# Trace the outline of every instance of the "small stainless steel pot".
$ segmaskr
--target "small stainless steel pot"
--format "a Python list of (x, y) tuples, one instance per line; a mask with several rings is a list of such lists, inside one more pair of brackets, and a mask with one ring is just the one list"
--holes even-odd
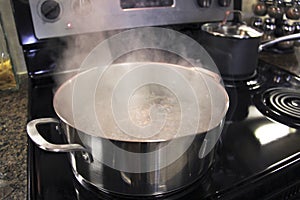
[(251, 76), (254, 72), (256, 68), (258, 59), (258, 48), (260, 44), (263, 33), (247, 26), (243, 24), (229, 23), (220, 25), (220, 23), (208, 23), (203, 25), (202, 29), (204, 32), (201, 39), (201, 42), (215, 62), (222, 76), (226, 79), (233, 77), (242, 79), (246, 77)]
[(264, 32), (249, 26), (248, 26), (241, 22), (238, 23), (234, 22), (227, 22), (227, 18), (230, 13), (235, 12), (241, 13), (238, 11), (231, 11), (226, 13), (225, 19), (221, 22), (211, 23), (207, 23), (201, 26), (202, 31), (199, 36), (199, 42), (203, 45), (215, 62), (221, 74), (224, 79), (244, 79), (253, 75), (257, 66), (259, 52), (268, 47), (284, 41), (300, 39), (300, 34), (293, 34), (277, 38), (278, 39), (261, 44), (261, 40)]
[[(96, 90), (90, 90), (90, 83), (97, 79), (97, 69), (92, 69), (79, 74), (63, 84), (56, 92), (54, 98), (54, 108), (61, 121), (51, 118), (37, 119), (29, 122), (27, 126), (28, 135), (37, 146), (47, 151), (58, 152), (69, 152), (71, 165), (75, 176), (84, 186), (96, 188), (102, 191), (125, 195), (141, 196), (158, 195), (179, 190), (193, 183), (206, 173), (213, 162), (215, 149), (221, 132), (222, 122), (228, 108), (228, 96), (217, 75), (206, 70), (189, 68), (163, 63), (147, 63), (148, 68), (144, 68), (146, 76), (151, 76), (146, 69), (152, 67), (153, 76), (156, 76), (154, 71), (170, 67), (182, 76), (198, 95), (198, 99), (201, 117), (196, 132), (192, 132), (176, 137), (166, 137), (162, 135), (145, 138), (136, 138), (132, 136), (123, 136), (119, 130), (113, 129), (110, 120), (110, 114), (105, 102), (111, 102), (110, 93), (114, 91), (116, 81), (140, 65), (139, 63), (124, 63), (111, 66), (111, 71), (103, 76), (102, 89), (95, 93), (89, 93)], [(69, 144), (52, 144), (44, 140), (37, 130), (38, 124), (56, 123), (63, 132)], [(148, 90), (142, 90), (138, 97), (139, 102), (147, 100)], [(104, 119), (104, 124), (101, 129), (95, 131), (94, 125)], [(91, 95), (95, 95), (96, 103), (101, 109), (95, 108), (90, 100)], [(96, 119), (90, 118), (88, 109), (95, 111)], [(76, 113), (75, 107), (78, 99), (81, 110)], [(191, 121), (198, 116), (185, 116), (187, 121)], [(83, 93), (78, 97), (74, 94), (77, 89)], [(165, 97), (162, 91), (157, 91), (151, 91), (156, 92)], [(143, 75), (135, 78), (139, 80), (144, 79)], [(164, 77), (170, 81), (175, 77)], [(78, 114), (80, 119), (76, 119), (76, 114)], [(176, 159), (169, 161), (175, 155)], [(186, 91), (180, 90), (184, 95)], [(198, 109), (194, 107), (190, 109)]]

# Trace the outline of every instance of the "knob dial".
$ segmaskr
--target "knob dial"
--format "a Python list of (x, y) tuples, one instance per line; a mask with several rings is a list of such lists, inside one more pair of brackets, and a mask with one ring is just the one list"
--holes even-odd
[(231, 3), (231, 0), (219, 0), (219, 5), (223, 7), (229, 7)]
[(46, 0), (41, 4), (40, 11), (43, 18), (47, 21), (53, 22), (57, 20), (61, 14), (61, 8), (60, 3), (55, 0)]
[(207, 8), (211, 6), (212, 0), (198, 0), (198, 4), (200, 7)]

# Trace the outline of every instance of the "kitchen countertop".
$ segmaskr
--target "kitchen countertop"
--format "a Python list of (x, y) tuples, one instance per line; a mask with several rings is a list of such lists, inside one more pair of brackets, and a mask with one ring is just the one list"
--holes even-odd
[(0, 200), (8, 200), (12, 199), (21, 200), (26, 199), (27, 189), (27, 174), (26, 170), (27, 164), (27, 136), (26, 132), (27, 112), (27, 76), (25, 75), (20, 78), (20, 85), (19, 89), (14, 91), (12, 90), (0, 91)]
[(288, 53), (279, 54), (275, 54), (271, 52), (264, 52), (260, 53), (260, 59), (272, 65), (275, 65), (295, 75), (300, 77), (300, 46), (296, 46), (298, 47), (294, 47), (294, 52)]

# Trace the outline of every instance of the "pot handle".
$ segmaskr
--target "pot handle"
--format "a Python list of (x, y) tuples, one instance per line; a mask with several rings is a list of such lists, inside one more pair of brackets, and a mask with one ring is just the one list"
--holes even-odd
[(221, 23), (220, 21), (220, 25), (222, 26), (226, 24), (228, 20), (229, 15), (233, 13), (233, 14), (236, 13), (238, 14), (238, 22), (244, 24), (246, 23), (244, 21), (243, 23), (242, 16), (242, 11), (238, 10), (229, 10), (225, 12), (225, 15), (222, 21)]
[(280, 37), (279, 37), (273, 40), (260, 45), (258, 51), (260, 52), (266, 48), (267, 47), (271, 46), (280, 42), (293, 40), (297, 40), (300, 39), (300, 33), (297, 33), (288, 35)]
[(57, 119), (53, 118), (39, 118), (41, 119), (37, 119), (30, 121), (27, 125), (27, 133), (33, 142), (40, 148), (47, 151), (54, 152), (67, 152), (82, 151), (88, 153), (89, 153), (87, 149), (81, 145), (79, 144), (53, 144), (47, 141), (41, 136), (36, 127), (36, 126), (40, 124), (55, 123), (59, 124), (59, 122)]

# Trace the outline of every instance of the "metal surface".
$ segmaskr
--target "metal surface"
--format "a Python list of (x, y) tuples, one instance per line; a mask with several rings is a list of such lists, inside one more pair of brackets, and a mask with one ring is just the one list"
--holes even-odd
[[(132, 143), (128, 142), (109, 141), (105, 139), (98, 138), (94, 138), (83, 133), (78, 132), (77, 138), (72, 133), (68, 139), (75, 142), (83, 142), (88, 148), (97, 145), (102, 147), (93, 149), (94, 162), (90, 162), (80, 153), (71, 153), (71, 163), (74, 174), (78, 181), (89, 189), (95, 187), (99, 190), (108, 193), (124, 195), (128, 197), (133, 196), (152, 196), (174, 192), (184, 188), (192, 184), (206, 174), (213, 162), (215, 151), (214, 149), (205, 157), (201, 159), (199, 157), (200, 150), (204, 140), (205, 134), (200, 134), (196, 136), (187, 151), (185, 151), (181, 157), (171, 164), (161, 169), (143, 173), (133, 173), (120, 171), (103, 164), (103, 160), (111, 160), (111, 162), (121, 162), (125, 165), (131, 165), (133, 161), (125, 155), (118, 155), (117, 147), (111, 148), (107, 143), (111, 142), (118, 147), (126, 151), (134, 151), (134, 153), (147, 153), (155, 151), (155, 158), (149, 159), (149, 157), (133, 164), (137, 166), (147, 163), (149, 164), (153, 163), (157, 166), (161, 166), (165, 161), (161, 148), (168, 144), (164, 142), (147, 143), (137, 142)], [(177, 151), (182, 147), (180, 139), (176, 139), (177, 146), (169, 151)], [(209, 133), (216, 136), (217, 133)]]
[[(225, 14), (224, 18), (221, 22), (217, 23), (207, 23), (201, 26), (202, 31), (204, 31), (216, 36), (232, 38), (244, 39), (251, 38), (260, 38), (263, 34), (263, 32), (259, 30), (249, 26), (243, 21), (242, 16), (242, 12), (239, 10), (229, 10), (225, 12)], [(236, 22), (229, 23), (228, 21), (229, 17), (231, 14), (236, 14), (237, 16), (235, 20)]]
[[(136, 143), (111, 141), (101, 138), (95, 138), (79, 131), (65, 124), (63, 124), (68, 142), (73, 143), (84, 143), (89, 147), (95, 145), (102, 146), (101, 151), (93, 150), (94, 161), (87, 159), (86, 154), (80, 152), (73, 152), (81, 149), (76, 148), (70, 150), (70, 159), (74, 175), (81, 184), (88, 189), (95, 188), (105, 193), (120, 194), (128, 197), (133, 196), (145, 196), (169, 193), (179, 190), (192, 184), (204, 175), (212, 165), (215, 151), (211, 151), (205, 158), (199, 159), (200, 150), (206, 134), (199, 134), (194, 138), (193, 142), (189, 148), (180, 158), (170, 165), (162, 169), (145, 173), (132, 173), (124, 172), (111, 168), (100, 162), (102, 156), (109, 156), (104, 159), (115, 160), (117, 156), (115, 148), (110, 149), (104, 145), (108, 142), (112, 142), (117, 146), (125, 150), (144, 153), (154, 151), (167, 144), (162, 142), (148, 143)], [(160, 158), (160, 151), (157, 151), (157, 157), (153, 160), (147, 160), (146, 163), (155, 162), (158, 166), (165, 161)], [(219, 133), (218, 127), (215, 130), (210, 132), (211, 137), (217, 137)], [(124, 165), (131, 163), (126, 157), (122, 160)], [(53, 122), (53, 120), (45, 119), (40, 121), (46, 121)], [(177, 140), (179, 145), (183, 138)], [(28, 134), (31, 136), (32, 129), (30, 129)], [(173, 151), (178, 150), (178, 146), (172, 150)], [(51, 151), (49, 148), (43, 150)]]
[(59, 124), (59, 122), (57, 119), (53, 118), (42, 118), (34, 120), (33, 120), (28, 123), (27, 126), (27, 132), (32, 141), (36, 144), (42, 149), (47, 151), (56, 152), (64, 152), (83, 151), (87, 151), (84, 147), (78, 144), (64, 144), (59, 145), (57, 144), (53, 144), (45, 140), (39, 133), (36, 127), (37, 126), (41, 124), (47, 124), (52, 123)]
[[(132, 151), (136, 153), (144, 153), (156, 151), (156, 155), (154, 158), (141, 161), (143, 163), (154, 163), (158, 166), (165, 162), (162, 151), (158, 150), (169, 142), (155, 142), (151, 143), (145, 142), (126, 142), (109, 140), (98, 137), (94, 137), (86, 134), (71, 127), (66, 124), (62, 124), (67, 139), (70, 144), (58, 145), (52, 144), (44, 140), (36, 128), (37, 125), (47, 123), (57, 123), (57, 120), (50, 118), (35, 119), (27, 124), (27, 130), (28, 134), (34, 143), (40, 148), (47, 151), (58, 152), (70, 152), (70, 159), (74, 174), (78, 181), (87, 187), (95, 187), (104, 192), (111, 192), (116, 194), (140, 196), (155, 195), (172, 192), (192, 184), (207, 172), (212, 164), (215, 152), (214, 150), (210, 151), (204, 158), (199, 158), (207, 149), (202, 148), (202, 144), (207, 142), (207, 148), (211, 145), (208, 143), (213, 142), (220, 132), (219, 127), (212, 130), (205, 134), (199, 134), (195, 136), (186, 136), (193, 138), (193, 142), (180, 158), (168, 166), (158, 170), (144, 173), (133, 173), (123, 172), (112, 168), (105, 165), (102, 161), (108, 158), (112, 162), (118, 162), (119, 158), (124, 165), (130, 165), (132, 162), (129, 157), (124, 157), (124, 155), (118, 155), (115, 146), (108, 145), (111, 141), (115, 145), (127, 151)], [(179, 150), (181, 142), (185, 142), (186, 138), (176, 139), (176, 144), (170, 152)], [(86, 148), (91, 149), (94, 160), (87, 151)], [(207, 133), (212, 141), (207, 141), (206, 137)], [(87, 147), (85, 148), (77, 143), (79, 143)]]
[[(69, 144), (65, 145), (56, 145), (50, 144), (44, 140), (36, 129), (36, 125), (47, 122), (58, 123), (52, 119), (42, 119), (29, 122), (27, 129), (29, 135), (33, 141), (41, 148), (48, 151), (63, 152), (71, 152), (71, 162), (74, 173), (80, 181), (104, 191), (126, 195), (155, 195), (172, 192), (191, 184), (203, 176), (212, 164), (214, 156), (214, 150), (221, 132), (222, 122), (228, 108), (228, 96), (217, 75), (204, 69), (196, 69), (161, 63), (146, 63), (148, 68), (154, 66), (160, 70), (170, 67), (187, 79), (200, 98), (198, 100), (201, 118), (199, 126), (195, 133), (191, 128), (182, 133), (176, 134), (177, 129), (170, 129), (171, 133), (164, 132), (164, 128), (160, 129), (160, 132), (153, 136), (145, 139), (128, 135), (117, 129), (118, 127), (109, 121), (109, 111), (104, 107), (97, 111), (98, 119), (106, 120), (101, 130), (94, 128), (99, 122), (90, 119), (88, 107), (81, 114), (79, 123), (75, 123), (76, 114), (74, 113), (73, 94), (76, 82), (81, 92), (80, 101), (80, 107), (91, 106), (92, 111), (95, 107), (88, 100), (90, 96), (85, 93), (91, 85), (87, 80), (94, 82), (92, 77), (97, 75), (95, 69), (89, 70), (79, 74), (62, 85), (57, 91), (54, 98), (54, 108), (62, 121), (61, 125)], [(126, 63), (111, 65), (112, 72), (102, 76), (100, 83), (104, 84), (104, 94), (100, 95), (96, 102), (101, 104), (107, 100), (111, 101), (109, 93), (113, 91), (115, 84), (114, 80), (135, 69), (140, 63)], [(146, 102), (149, 94), (157, 93), (161, 96), (160, 104), (166, 97), (162, 86), (155, 89), (151, 86), (139, 92), (139, 103)], [(171, 117), (171, 124), (170, 128), (174, 128), (178, 122)], [(189, 98), (185, 98), (185, 102), (180, 102), (181, 106), (189, 103)], [(176, 157), (174, 161), (166, 164), (167, 160)], [(184, 120), (193, 121), (186, 115)], [(141, 157), (136, 157), (135, 154), (141, 154)], [(150, 76), (147, 70), (145, 76)], [(128, 172), (127, 168), (135, 170)], [(145, 169), (145, 164), (150, 166)], [(155, 126), (153, 131), (157, 130)], [(175, 114), (171, 112), (171, 116)], [(103, 91), (98, 89), (96, 91)], [(196, 116), (189, 116), (195, 118)]]
[(198, 35), (199, 39), (198, 40), (208, 52), (216, 64), (221, 74), (223, 79), (230, 80), (245, 80), (254, 75), (257, 67), (258, 57), (258, 47), (260, 43), (260, 38), (245, 38), (245, 39), (229, 37), (216, 36), (210, 33), (206, 32), (200, 32)]
[(293, 40), (297, 40), (300, 39), (300, 33), (297, 33), (293, 34), (280, 37), (277, 38), (273, 40), (260, 45), (258, 49), (258, 51), (261, 51), (268, 47), (272, 46), (281, 42)]
[(271, 41), (261, 44), (261, 38), (264, 32), (260, 32), (252, 28), (244, 25), (231, 23), (227, 23), (223, 25), (219, 23), (207, 23), (201, 26), (204, 32), (199, 34), (199, 42), (203, 45), (215, 62), (223, 78), (229, 80), (229, 79), (242, 80), (247, 79), (255, 74), (255, 71), (257, 67), (258, 57), (258, 53), (269, 47), (284, 41), (295, 40), (299, 39), (300, 35), (299, 33), (280, 37)]
[(244, 24), (228, 23), (224, 24), (216, 23), (207, 23), (202, 26), (202, 30), (216, 36), (227, 38), (247, 39), (256, 38), (260, 38), (263, 34), (263, 32), (255, 29)]
[(274, 120), (287, 125), (296, 129), (300, 127), (300, 112), (299, 108), (300, 94), (298, 87), (294, 88), (275, 87), (267, 90), (255, 96), (254, 97), (254, 101), (258, 109), (265, 115), (273, 119)]
[[(221, 82), (219, 75), (204, 69), (193, 67), (184, 67), (172, 64), (155, 62), (138, 62), (134, 63), (127, 63), (115, 64), (108, 67), (104, 73), (102, 68), (95, 68), (82, 72), (65, 82), (57, 91), (54, 97), (53, 105), (58, 116), (66, 123), (90, 135), (116, 140), (133, 142), (148, 141), (167, 141), (174, 138), (174, 131), (176, 131), (181, 120), (190, 124), (194, 123), (195, 127), (188, 125), (183, 133), (178, 133), (175, 137), (180, 137), (197, 133), (204, 133), (219, 125), (225, 115), (228, 108), (228, 96)], [(150, 122), (146, 114), (135, 118), (139, 113), (146, 113), (150, 114), (150, 107), (154, 105), (163, 108), (156, 111), (157, 115), (167, 114), (165, 125), (167, 129), (162, 129), (159, 134), (143, 139), (136, 136), (124, 134), (124, 130), (120, 128), (120, 123), (114, 122), (118, 119), (122, 121), (121, 125), (128, 126), (133, 122), (139, 126), (153, 125), (152, 130), (159, 130), (162, 126), (153, 122), (164, 118), (154, 117)], [(113, 111), (113, 102), (114, 98), (118, 98), (118, 104), (128, 107), (129, 118), (116, 119), (116, 115), (121, 112), (122, 107)], [(157, 80), (156, 84), (152, 84), (140, 85), (128, 99), (127, 93), (122, 90), (115, 89), (123, 84), (122, 88), (130, 88), (147, 80)], [(191, 109), (198, 110), (198, 116), (190, 116)], [(159, 74), (165, 74), (166, 72), (168, 76), (159, 77)], [(175, 82), (180, 84), (173, 87)], [(193, 92), (190, 97), (189, 89)], [(124, 79), (126, 81), (119, 83)]]
[[(208, 8), (200, 7), (195, 0), (176, 0), (172, 6), (162, 6), (156, 7), (154, 2), (153, 7), (125, 9), (121, 9), (121, 3), (130, 5), (129, 1), (104, 1), (90, 0), (86, 1), (60, 0), (51, 1), (47, 0), (29, 0), (35, 33), (38, 38), (46, 38), (57, 37), (76, 34), (81, 34), (91, 32), (97, 32), (106, 30), (110, 30), (148, 26), (179, 24), (200, 22), (221, 20), (225, 11), (229, 9), (233, 10), (233, 2), (225, 7), (220, 6), (218, 1), (212, 1), (211, 6)], [(51, 8), (47, 8), (46, 17), (44, 15), (41, 7), (46, 5), (47, 5)]]

